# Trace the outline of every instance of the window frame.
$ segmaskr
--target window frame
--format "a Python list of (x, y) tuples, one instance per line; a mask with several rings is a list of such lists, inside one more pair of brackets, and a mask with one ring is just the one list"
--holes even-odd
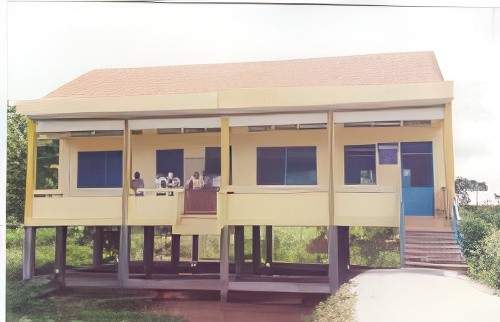
[[(318, 167), (317, 146), (275, 146), (271, 147), (256, 147), (256, 185), (259, 186), (309, 186), (318, 186)], [(314, 162), (314, 183), (295, 183), (291, 184), (287, 183), (288, 165), (288, 150), (293, 149), (306, 149), (304, 148), (313, 150)], [(260, 181), (262, 176), (258, 175), (262, 172), (261, 171), (259, 159), (259, 151), (263, 151), (267, 149), (283, 150), (284, 156), (278, 160), (283, 162), (283, 177), (281, 183), (264, 183)]]
[[(377, 148), (377, 144), (357, 144), (353, 145), (344, 145), (344, 185), (351, 186), (357, 186), (361, 185), (372, 186), (377, 185)], [(353, 148), (356, 147), (360, 148), (363, 147), (369, 148), (373, 148), (373, 155), (367, 155), (367, 157), (373, 158), (373, 183), (361, 183), (361, 175), (359, 178), (359, 183), (348, 182), (348, 174), (347, 176), (348, 163), (347, 148)]]
[[(77, 176), (76, 181), (76, 188), (79, 189), (123, 189), (123, 150), (88, 150), (90, 151), (84, 150), (86, 151), (77, 151), (77, 167), (76, 172)], [(120, 184), (116, 185), (106, 184), (107, 176), (105, 178), (105, 185), (101, 186), (82, 186), (80, 182), (80, 155), (89, 153), (103, 153), (106, 157), (104, 165), (105, 167), (105, 173), (108, 166), (107, 161), (107, 154), (112, 153), (119, 153), (120, 157), (120, 166), (119, 170), (120, 176), (119, 175), (120, 180)]]

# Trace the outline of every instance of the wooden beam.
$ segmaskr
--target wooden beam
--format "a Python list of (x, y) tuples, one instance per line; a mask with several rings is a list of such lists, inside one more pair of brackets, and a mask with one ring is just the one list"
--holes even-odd
[(102, 226), (96, 226), (94, 230), (93, 239), (93, 268), (97, 268), (101, 266), (103, 262), (103, 237), (104, 231)]
[(266, 263), (271, 264), (273, 261), (273, 233), (272, 226), (266, 226), (266, 231), (265, 235), (266, 241)]
[(119, 258), (118, 269), (118, 278), (120, 282), (120, 285), (125, 286), (129, 275), (129, 231), (127, 226), (128, 218), (128, 206), (131, 175), (130, 171), (131, 167), (130, 133), (128, 122), (126, 119), (123, 134), (123, 163), (122, 186), (122, 217), (120, 233)]
[(35, 253), (36, 241), (36, 227), (31, 227), (25, 226), (24, 229), (23, 254), (23, 280), (28, 280), (34, 277), (35, 273), (35, 257), (36, 251)]
[(199, 240), (199, 236), (197, 235), (193, 235), (192, 238), (192, 260), (193, 262), (197, 262), (198, 260), (198, 254)]
[(56, 234), (55, 257), (55, 279), (64, 285), (65, 281), (66, 256), (67, 242), (67, 226), (57, 226), (56, 229)]
[(176, 234), (172, 234), (171, 237), (171, 260), (172, 266), (176, 267), (179, 263), (180, 255), (180, 235)]
[(260, 235), (260, 226), (253, 226), (252, 229), (252, 255), (253, 273), (257, 273), (260, 267), (261, 263), (261, 243), (260, 245), (261, 240)]
[(147, 278), (151, 278), (153, 268), (154, 258), (154, 226), (144, 226), (144, 243), (143, 258), (144, 272)]
[(36, 131), (36, 122), (28, 118), (27, 121), (27, 148), (26, 171), (26, 178), (25, 201), (25, 207), (24, 212), (25, 218), (24, 223), (29, 224), (32, 218), (33, 208), (33, 195), (36, 185), (36, 162), (37, 154)]
[(245, 281), (233, 281), (229, 283), (229, 290), (234, 291), (239, 291), (272, 292), (299, 293), (322, 293), (326, 294), (330, 293), (330, 289), (328, 283), (312, 283), (290, 282), (271, 282), (267, 281), (263, 282), (253, 281), (249, 282)]
[(223, 226), (221, 230), (220, 245), (220, 296), (222, 303), (227, 301), (229, 278), (229, 231), (228, 226)]

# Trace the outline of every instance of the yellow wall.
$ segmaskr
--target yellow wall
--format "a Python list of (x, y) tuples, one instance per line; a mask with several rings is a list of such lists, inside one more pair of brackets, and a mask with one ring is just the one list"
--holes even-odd
[(299, 146), (316, 146), (317, 150), (317, 173), (318, 185), (323, 186), (328, 186), (328, 141), (326, 129), (312, 130), (286, 130), (276, 131), (248, 132), (246, 128), (240, 127), (231, 129), (230, 142), (232, 149), (232, 173), (233, 185), (238, 186), (255, 186), (257, 176), (256, 172), (257, 168), (256, 151), (257, 147)]
[[(403, 142), (432, 141), (433, 145), (433, 153), (435, 200), (435, 209), (443, 209), (443, 196), (440, 188), (445, 186), (444, 158), (443, 143), (442, 121), (434, 121), (430, 127), (385, 127), (347, 128), (340, 125), (336, 125), (335, 130), (335, 148), (334, 153), (335, 163), (335, 191), (341, 191), (347, 188), (353, 189), (357, 186), (344, 186), (344, 145), (350, 145), (373, 144), (382, 143)], [(396, 188), (398, 193), (401, 188), (401, 163), (399, 159), (397, 165), (379, 165), (377, 156), (376, 169), (376, 187), (387, 188)], [(343, 214), (335, 213), (336, 216), (343, 216)], [(367, 187), (374, 188), (372, 185)], [(362, 186), (358, 186), (362, 190)]]
[[(327, 130), (289, 130), (258, 132), (248, 132), (246, 127), (231, 128), (230, 143), (232, 150), (232, 185), (226, 188), (233, 193), (219, 199), (219, 209), (226, 209), (227, 218), (218, 219), (227, 224), (306, 226), (328, 225), (328, 198), (329, 170)], [(376, 176), (378, 184), (369, 186), (344, 186), (344, 145), (418, 141), (432, 141), (434, 152), (434, 174), (436, 197), (436, 209), (442, 208), (441, 188), (445, 183), (442, 121), (436, 121), (429, 127), (353, 128), (345, 128), (341, 125), (335, 125), (334, 173), (335, 201), (335, 225), (398, 226), (401, 179), (400, 161), (397, 165), (379, 165), (377, 160)], [(76, 187), (78, 151), (121, 150), (123, 142), (121, 137), (95, 137), (91, 138), (62, 138), (60, 168), (60, 188), (63, 198), (35, 198), (32, 224), (72, 224), (78, 222), (91, 225), (116, 220), (120, 223), (121, 209), (119, 200), (115, 208), (113, 198), (121, 199), (122, 189), (80, 189)], [(310, 192), (300, 191), (311, 187), (274, 187), (256, 187), (256, 147), (274, 147), (275, 146), (317, 146), (317, 186)], [(146, 188), (153, 188), (153, 180), (156, 174), (156, 149), (184, 149), (184, 159), (204, 158), (204, 146), (220, 146), (220, 133), (175, 134), (159, 135), (152, 131), (144, 131), (143, 135), (133, 135), (131, 139), (132, 149), (132, 172), (139, 171), (142, 175)], [(182, 212), (182, 192), (178, 192), (174, 197), (158, 197), (153, 195), (144, 197), (130, 197), (129, 210), (129, 225), (147, 225), (174, 224)]]

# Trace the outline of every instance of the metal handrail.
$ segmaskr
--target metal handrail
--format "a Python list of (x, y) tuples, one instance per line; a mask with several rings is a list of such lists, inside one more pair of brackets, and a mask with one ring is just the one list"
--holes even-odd
[(400, 266), (401, 268), (405, 267), (405, 222), (404, 205), (403, 200), (401, 197), (400, 206), (400, 225), (399, 229), (400, 247)]
[(452, 229), (455, 238), (461, 246), (461, 236), (460, 232), (459, 225), (461, 219), (459, 211), (458, 203), (456, 198), (454, 198), (451, 207), (451, 211)]

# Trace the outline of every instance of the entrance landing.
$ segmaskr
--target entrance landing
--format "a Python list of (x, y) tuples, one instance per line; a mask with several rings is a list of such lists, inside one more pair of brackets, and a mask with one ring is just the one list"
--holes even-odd
[(405, 231), (418, 231), (441, 232), (451, 232), (452, 230), (451, 225), (451, 221), (441, 217), (431, 216), (427, 217), (423, 216), (405, 216)]

